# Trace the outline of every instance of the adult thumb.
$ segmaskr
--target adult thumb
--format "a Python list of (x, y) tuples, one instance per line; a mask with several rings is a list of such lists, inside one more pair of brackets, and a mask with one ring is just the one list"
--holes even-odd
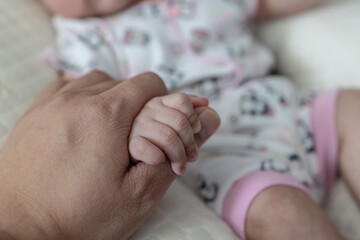
[(200, 107), (195, 109), (195, 113), (196, 112), (201, 123), (202, 127), (201, 131), (199, 133), (195, 135), (195, 140), (199, 148), (214, 134), (220, 125), (221, 121), (219, 115), (212, 109), (208, 107)]

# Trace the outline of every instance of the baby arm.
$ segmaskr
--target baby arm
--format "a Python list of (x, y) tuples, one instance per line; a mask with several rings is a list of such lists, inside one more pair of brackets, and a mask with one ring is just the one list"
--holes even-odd
[(196, 160), (198, 156), (198, 148), (196, 144), (194, 135), (200, 132), (201, 128), (201, 124), (193, 108), (209, 105), (207, 99), (188, 95), (181, 93), (176, 93), (160, 97), (156, 97), (147, 103), (138, 115), (133, 124), (130, 136), (129, 147), (129, 151), (133, 161), (142, 161), (151, 165), (156, 165), (166, 161), (166, 158), (170, 160), (172, 168), (175, 174), (182, 175), (186, 170), (186, 162), (192, 162)]
[(258, 0), (259, 2), (259, 6), (258, 10), (257, 17), (260, 20), (265, 20), (283, 17), (298, 13), (312, 8), (317, 6), (327, 1), (328, 0)]

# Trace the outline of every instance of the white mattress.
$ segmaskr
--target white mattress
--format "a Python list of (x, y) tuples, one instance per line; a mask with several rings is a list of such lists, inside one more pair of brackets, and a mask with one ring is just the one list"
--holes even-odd
[[(347, 26), (340, 29), (347, 40), (346, 45), (352, 49), (358, 48), (360, 44), (353, 43), (350, 36), (359, 37), (360, 14), (359, 1), (349, 4), (350, 0), (344, 1), (338, 6), (319, 11), (322, 17), (320, 22), (316, 15), (311, 13), (288, 20), (274, 23), (262, 28), (261, 34), (268, 44), (274, 48), (279, 57), (281, 70), (290, 75), (304, 86), (326, 87), (341, 84), (344, 79), (358, 85), (359, 73), (351, 70), (351, 64), (347, 64), (355, 61), (360, 62), (360, 54), (354, 54), (348, 49), (340, 54), (344, 41), (341, 36), (333, 36), (332, 31), (323, 29), (330, 29), (329, 22), (334, 24), (335, 18), (340, 16), (341, 22)], [(48, 83), (56, 78), (56, 74), (42, 63), (41, 58), (43, 47), (52, 41), (52, 33), (48, 16), (35, 0), (0, 0), (0, 7), (0, 146), (11, 129), (15, 121), (21, 116), (38, 92)], [(191, 239), (222, 240), (237, 239), (220, 218), (202, 204), (195, 195), (185, 188), (180, 182), (176, 181), (172, 186), (158, 208), (151, 217), (132, 238), (132, 240), (144, 239), (159, 240), (174, 240)], [(360, 215), (344, 186), (340, 184), (336, 188), (333, 196), (328, 207), (328, 212), (348, 239), (360, 239)], [(313, 52), (312, 44), (315, 37), (319, 40), (316, 50), (320, 58), (312, 58)], [(328, 59), (334, 58), (334, 51), (329, 51), (334, 48), (338, 50), (336, 55), (337, 61), (332, 62)], [(321, 28), (326, 36), (315, 35)], [(326, 43), (327, 48), (319, 48), (322, 42)], [(307, 36), (309, 31), (308, 25), (312, 30), (311, 37)], [(335, 65), (339, 71), (332, 71)], [(340, 61), (343, 67), (336, 66)], [(295, 31), (293, 25), (300, 29)], [(306, 78), (306, 82), (300, 82)]]

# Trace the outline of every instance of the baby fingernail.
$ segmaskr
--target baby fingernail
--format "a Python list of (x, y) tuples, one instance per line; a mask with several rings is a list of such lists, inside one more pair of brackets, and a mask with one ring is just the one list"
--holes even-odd
[(187, 166), (185, 165), (180, 168), (181, 175), (182, 175), (186, 172), (187, 168)]
[(198, 153), (195, 152), (191, 153), (188, 157), (188, 161), (191, 162), (195, 162), (197, 159), (197, 154)]
[(196, 134), (200, 132), (201, 130), (201, 123), (198, 119), (197, 122), (193, 125), (192, 129), (193, 127), (194, 134)]

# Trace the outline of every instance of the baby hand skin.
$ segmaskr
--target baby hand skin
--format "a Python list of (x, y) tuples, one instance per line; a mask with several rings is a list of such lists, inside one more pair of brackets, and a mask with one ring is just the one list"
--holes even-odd
[(200, 132), (201, 128), (201, 124), (194, 109), (198, 107), (208, 106), (208, 99), (180, 93), (177, 93), (154, 98), (147, 103), (136, 118), (133, 124), (129, 142), (129, 152), (134, 162), (141, 161), (151, 165), (157, 165), (169, 159), (171, 163), (171, 167), (175, 174), (180, 175), (184, 174), (186, 170), (186, 163), (196, 161), (198, 154), (198, 146), (196, 145), (194, 135)]

